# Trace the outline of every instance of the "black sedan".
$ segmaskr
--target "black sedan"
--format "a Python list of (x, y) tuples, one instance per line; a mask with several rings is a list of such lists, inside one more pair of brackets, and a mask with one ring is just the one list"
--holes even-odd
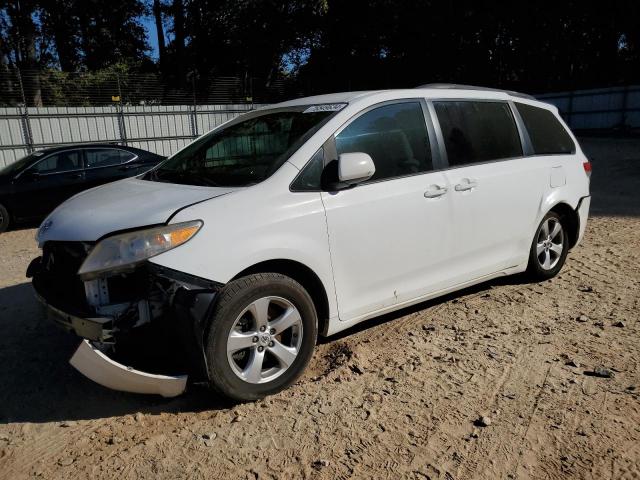
[(108, 144), (92, 144), (88, 145), (69, 145), (36, 151), (7, 166), (0, 170), (0, 232), (5, 231), (9, 224), (42, 219), (64, 200), (83, 190), (105, 183), (143, 173), (157, 164), (165, 158), (156, 154), (132, 147)]

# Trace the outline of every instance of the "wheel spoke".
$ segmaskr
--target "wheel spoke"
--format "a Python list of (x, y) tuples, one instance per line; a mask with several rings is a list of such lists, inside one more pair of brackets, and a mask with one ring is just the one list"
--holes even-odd
[(537, 243), (536, 248), (536, 253), (538, 257), (545, 251), (545, 248), (544, 243)]
[(557, 256), (558, 257), (562, 254), (563, 248), (563, 244), (558, 244), (552, 243), (550, 247), (550, 251), (554, 252)]
[(544, 256), (544, 260), (542, 264), (543, 268), (548, 269), (550, 269), (551, 263), (551, 259), (550, 255), (548, 251), (545, 251)]
[(560, 223), (556, 221), (549, 235), (550, 235), (551, 240), (555, 239), (560, 233), (562, 229)]
[(255, 346), (252, 338), (258, 334), (255, 332), (243, 333), (232, 331), (228, 338), (227, 345), (227, 352), (232, 353), (248, 348)]
[(251, 349), (251, 355), (246, 366), (242, 372), (247, 381), (254, 383), (258, 383), (261, 379), (262, 367), (265, 355), (265, 351), (260, 352), (256, 349)]
[(544, 222), (541, 229), (543, 235), (545, 239), (549, 236), (549, 220), (548, 220)]
[(287, 308), (281, 316), (270, 322), (269, 327), (275, 329), (276, 335), (281, 333), (300, 322), (301, 322), (301, 317), (297, 309), (293, 308)]
[(287, 347), (280, 342), (274, 339), (274, 347), (269, 347), (269, 351), (279, 360), (283, 367), (287, 367), (291, 365), (295, 359), (297, 355), (297, 350), (292, 347)]
[(250, 311), (255, 321), (257, 331), (261, 327), (266, 327), (268, 323), (268, 309), (270, 302), (269, 298), (260, 298), (252, 303), (249, 307), (249, 311)]

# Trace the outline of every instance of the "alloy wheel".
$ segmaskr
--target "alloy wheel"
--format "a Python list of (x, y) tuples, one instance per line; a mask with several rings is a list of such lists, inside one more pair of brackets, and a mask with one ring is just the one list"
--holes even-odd
[(562, 255), (564, 248), (564, 235), (562, 226), (559, 220), (555, 218), (548, 218), (542, 225), (539, 231), (536, 241), (536, 254), (538, 262), (541, 268), (545, 270), (552, 270), (558, 263)]
[(242, 380), (249, 383), (264, 383), (272, 381), (284, 373), (292, 364), (298, 356), (302, 344), (303, 328), (302, 319), (299, 311), (291, 302), (281, 297), (270, 296), (257, 299), (244, 309), (236, 319), (229, 333), (227, 340), (227, 358), (234, 373)]

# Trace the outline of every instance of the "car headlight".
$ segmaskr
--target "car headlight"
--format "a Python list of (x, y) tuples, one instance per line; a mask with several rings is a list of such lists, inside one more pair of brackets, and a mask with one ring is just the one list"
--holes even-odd
[(195, 235), (204, 224), (200, 221), (191, 221), (114, 235), (106, 238), (99, 242), (91, 251), (79, 269), (78, 274), (84, 277), (93, 277), (103, 272), (129, 268), (145, 260), (183, 244)]

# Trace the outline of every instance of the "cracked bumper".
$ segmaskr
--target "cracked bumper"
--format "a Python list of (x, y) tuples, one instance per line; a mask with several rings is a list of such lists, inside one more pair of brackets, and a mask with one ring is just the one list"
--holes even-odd
[(98, 384), (111, 389), (127, 392), (145, 394), (156, 394), (166, 397), (175, 397), (185, 392), (188, 375), (173, 376), (152, 374), (133, 369), (118, 363), (108, 357), (94, 346), (88, 340), (83, 340), (69, 362), (75, 368), (81, 373)]

